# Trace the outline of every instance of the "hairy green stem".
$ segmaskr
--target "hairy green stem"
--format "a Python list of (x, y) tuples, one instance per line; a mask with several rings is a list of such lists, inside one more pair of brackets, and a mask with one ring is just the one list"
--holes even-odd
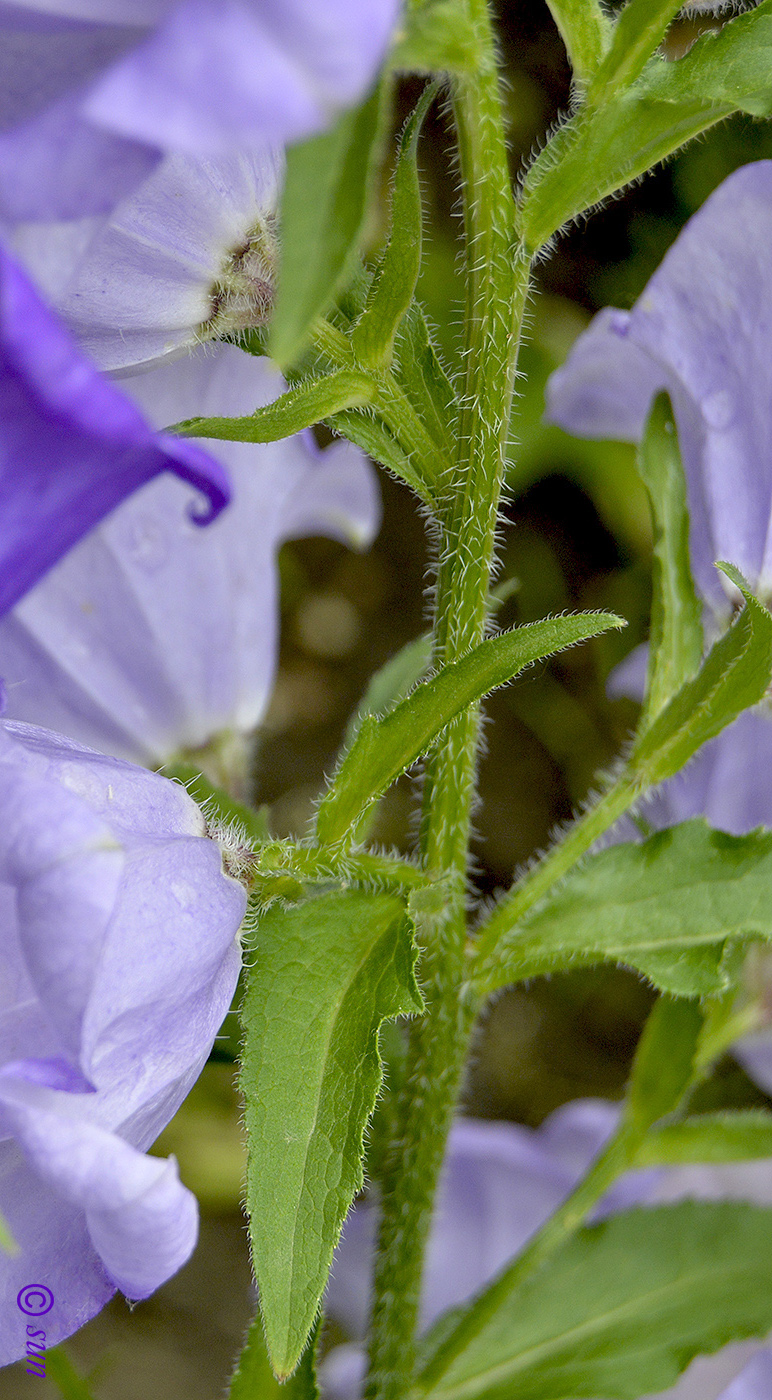
[[(465, 889), (470, 822), (479, 737), (479, 713), (474, 706), (449, 727), (426, 769), (421, 844), (425, 869), (448, 883), (445, 909), (418, 933), (426, 951), (420, 968), (428, 1014), (410, 1027), (406, 1080), (397, 1104), (394, 1128), (380, 1176), (382, 1212), (370, 1341), (369, 1400), (397, 1400), (411, 1385), (424, 1252), (436, 1186), (477, 1005), (461, 993), (466, 930)], [(529, 268), (514, 246), (515, 212), (506, 157), (496, 58), (487, 0), (467, 0), (485, 58), (477, 72), (459, 80), (454, 97), (463, 189), (467, 268), (466, 349), (467, 378), (460, 422), (458, 458), (448, 485), (439, 556), (434, 619), (434, 657), (436, 665), (457, 660), (484, 637), (511, 397)]]

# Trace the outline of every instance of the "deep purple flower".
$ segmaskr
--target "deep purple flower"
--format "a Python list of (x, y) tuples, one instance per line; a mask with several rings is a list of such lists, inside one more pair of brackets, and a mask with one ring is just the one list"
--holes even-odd
[(188, 350), (205, 340), (266, 324), (272, 307), (278, 254), (276, 214), (283, 167), (283, 154), (274, 148), (256, 154), (205, 159), (169, 155), (140, 187), (120, 203), (109, 218), (18, 226), (12, 245), (47, 298), (100, 369), (114, 371), (149, 363)]
[(71, 336), (47, 309), (21, 271), (0, 248), (0, 612), (1, 616), (86, 532), (136, 488), (163, 472), (174, 472), (209, 497), (208, 508), (195, 514), (200, 524), (212, 518), (229, 497), (225, 470), (196, 444), (155, 434), (135, 406), (85, 360)]
[[(452, 1129), (426, 1256), (421, 1316), (424, 1329), (448, 1309), (464, 1302), (495, 1276), (555, 1210), (584, 1175), (618, 1123), (619, 1106), (599, 1100), (580, 1100), (556, 1110), (537, 1131), (511, 1124), (459, 1118)], [(333, 1349), (321, 1364), (320, 1379), (324, 1400), (360, 1400), (366, 1360), (361, 1342), (365, 1335), (377, 1208), (369, 1200), (349, 1214), (335, 1259), (325, 1305), (326, 1311), (341, 1324), (353, 1342)], [(632, 1172), (623, 1177), (603, 1201), (596, 1215), (605, 1215), (638, 1204), (653, 1204), (686, 1196), (745, 1199), (767, 1203), (772, 1199), (772, 1163), (756, 1162), (722, 1167), (699, 1167)], [(768, 1400), (772, 1390), (763, 1388), (772, 1378), (772, 1353), (759, 1349), (758, 1341), (731, 1346), (711, 1357), (696, 1359), (675, 1389), (666, 1393), (673, 1400)]]
[[(186, 507), (189, 488), (168, 475), (145, 485), (81, 542), (0, 623), (0, 672), (6, 680), (10, 716), (50, 727), (108, 753), (156, 765), (181, 752), (232, 736), (238, 751), (238, 737), (254, 729), (264, 712), (273, 682), (278, 641), (277, 548), (283, 540), (305, 534), (325, 534), (363, 548), (378, 529), (380, 509), (375, 473), (360, 451), (345, 441), (320, 450), (308, 432), (272, 444), (210, 443), (233, 479), (233, 504), (203, 531), (192, 525)], [(285, 382), (270, 363), (224, 343), (123, 382), (150, 421), (160, 425), (202, 414), (244, 414), (281, 394)]]
[(188, 1092), (206, 1059), (235, 987), (240, 963), (237, 934), (246, 903), (243, 887), (223, 873), (220, 850), (206, 835), (203, 817), (184, 789), (156, 775), (79, 747), (48, 731), (3, 720), (0, 726), (0, 1209), (20, 1250), (15, 1256), (0, 1252), (0, 1365), (26, 1352), (25, 1317), (15, 1304), (20, 1289), (32, 1283), (44, 1285), (55, 1297), (44, 1324), (49, 1346), (87, 1322), (119, 1287), (130, 1298), (144, 1298), (180, 1267), (196, 1244), (196, 1202), (179, 1181), (175, 1163), (143, 1155)]
[(208, 157), (296, 141), (326, 127), (339, 111), (359, 101), (369, 87), (383, 58), (399, 9), (399, 0), (58, 0), (56, 6), (30, 0), (0, 6), (0, 217), (10, 221), (78, 217), (106, 212), (142, 180), (165, 151)]
[(698, 588), (715, 613), (725, 619), (731, 606), (729, 589), (713, 566), (718, 558), (735, 563), (765, 599), (772, 596), (772, 360), (768, 351), (772, 332), (772, 161), (746, 165), (726, 179), (684, 228), (630, 313), (606, 308), (578, 340), (565, 365), (552, 376), (548, 390), (548, 417), (579, 436), (639, 440), (654, 395), (664, 388), (672, 398), (686, 475), (691, 527), (691, 563)]

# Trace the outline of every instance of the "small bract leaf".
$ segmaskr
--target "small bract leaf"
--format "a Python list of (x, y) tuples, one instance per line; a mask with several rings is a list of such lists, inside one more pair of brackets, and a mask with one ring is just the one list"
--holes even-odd
[(375, 394), (374, 385), (368, 376), (354, 370), (342, 370), (320, 378), (300, 382), (270, 404), (245, 417), (221, 418), (197, 418), (177, 424), (168, 430), (182, 436), (260, 443), (273, 442), (292, 435), (336, 413), (369, 403)]
[(472, 703), (499, 686), (504, 685), (532, 662), (614, 627), (625, 626), (624, 620), (606, 613), (587, 613), (552, 619), (522, 626), (486, 640), (457, 662), (446, 667), (429, 680), (419, 684), (412, 693), (383, 719), (366, 716), (317, 812), (317, 832), (320, 841), (331, 843), (341, 840), (368, 807), (405, 770), (430, 748), (443, 729)]
[(288, 909), (273, 906), (260, 921), (249, 949), (246, 995), (242, 1013), (245, 1038), (241, 1072), (248, 1141), (247, 1201), (253, 1256), (267, 1343), (274, 1371), (282, 1378), (292, 1373), (315, 1319), (344, 1216), (362, 1183), (363, 1136), (383, 1075), (376, 1041), (382, 1020), (423, 1009), (413, 970), (416, 953), (410, 923), (399, 898), (345, 891), (324, 895)]

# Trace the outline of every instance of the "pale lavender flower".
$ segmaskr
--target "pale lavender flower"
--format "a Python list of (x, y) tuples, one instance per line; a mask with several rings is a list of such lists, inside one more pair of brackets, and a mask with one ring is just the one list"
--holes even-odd
[(131, 492), (161, 473), (172, 472), (208, 496), (208, 508), (193, 507), (193, 516), (200, 524), (210, 520), (228, 499), (228, 477), (218, 462), (193, 443), (154, 433), (136, 406), (95, 370), (66, 331), (50, 313), (22, 272), (0, 247), (0, 560), (0, 615), (9, 609), (75, 542)]
[[(346, 441), (319, 450), (310, 431), (273, 444), (209, 443), (233, 480), (234, 502), (204, 531), (188, 519), (186, 486), (172, 478), (160, 478), (137, 492), (79, 544), (0, 623), (0, 672), (6, 680), (9, 716), (52, 727), (105, 752), (156, 765), (185, 750), (197, 749), (219, 736), (247, 734), (261, 719), (271, 690), (276, 663), (278, 620), (276, 552), (281, 541), (304, 534), (325, 534), (363, 548), (378, 529), (380, 510), (375, 473), (360, 451)], [(125, 381), (125, 390), (158, 426), (197, 415), (243, 415), (281, 394), (285, 382), (271, 364), (224, 343)]]
[(263, 325), (269, 318), (273, 301), (277, 256), (275, 218), (284, 160), (277, 148), (258, 153), (201, 160), (182, 155), (168, 156), (138, 190), (122, 201), (107, 219), (18, 225), (12, 245), (51, 303), (101, 370), (116, 371), (149, 363), (191, 349), (204, 340)]
[(548, 388), (548, 417), (579, 436), (639, 440), (655, 393), (666, 389), (673, 402), (687, 482), (692, 566), (697, 586), (714, 613), (725, 619), (736, 597), (713, 563), (720, 558), (735, 563), (765, 599), (772, 596), (772, 408), (772, 359), (768, 351), (772, 329), (772, 262), (767, 254), (772, 240), (772, 161), (746, 165), (726, 179), (684, 228), (630, 313), (606, 308), (577, 341), (565, 365), (552, 376)]
[(74, 218), (106, 212), (148, 174), (164, 152), (210, 157), (296, 141), (326, 128), (340, 111), (360, 100), (376, 76), (398, 16), (399, 0), (56, 0), (24, 0), (0, 7), (0, 217), (9, 220)]
[[(578, 1100), (554, 1112), (537, 1131), (511, 1124), (459, 1118), (452, 1129), (427, 1251), (421, 1310), (422, 1327), (429, 1327), (446, 1309), (466, 1302), (515, 1256), (582, 1178), (618, 1123), (619, 1107), (601, 1100)], [(360, 1400), (365, 1372), (364, 1339), (377, 1215), (375, 1204), (368, 1200), (350, 1212), (335, 1258), (324, 1309), (343, 1326), (352, 1341), (331, 1351), (320, 1366), (320, 1381), (324, 1400)], [(654, 1204), (689, 1196), (709, 1199), (731, 1197), (766, 1203), (772, 1202), (772, 1163), (756, 1162), (725, 1167), (700, 1167), (630, 1172), (622, 1178), (602, 1202), (594, 1218), (636, 1205)], [(730, 1346), (711, 1357), (697, 1359), (663, 1400), (771, 1400), (772, 1354), (753, 1341)]]
[(223, 872), (220, 850), (206, 835), (203, 817), (184, 789), (157, 775), (79, 747), (46, 730), (0, 721), (0, 1210), (19, 1248), (15, 1255), (0, 1252), (0, 1365), (26, 1353), (25, 1316), (16, 1303), (20, 1289), (36, 1283), (54, 1297), (44, 1323), (48, 1346), (66, 1337), (100, 1310), (117, 1288), (134, 1300), (148, 1296), (187, 1260), (198, 1234), (196, 1201), (179, 1181), (175, 1162), (146, 1156), (146, 1150), (173, 1115), (204, 1065), (235, 988), (240, 962), (237, 934), (246, 904), (243, 887)]

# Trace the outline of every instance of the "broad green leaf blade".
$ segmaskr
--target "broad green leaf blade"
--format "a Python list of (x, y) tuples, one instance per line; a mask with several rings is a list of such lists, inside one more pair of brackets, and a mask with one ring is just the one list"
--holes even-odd
[(269, 343), (270, 354), (284, 368), (304, 349), (313, 320), (326, 309), (355, 259), (373, 190), (387, 116), (385, 87), (382, 83), (361, 107), (345, 113), (332, 130), (289, 149), (280, 217), (282, 250), (276, 302)]
[(772, 939), (772, 834), (761, 830), (739, 838), (713, 830), (698, 818), (657, 833), (642, 843), (618, 845), (593, 855), (524, 920), (508, 947), (498, 985), (565, 967), (611, 961), (637, 968), (661, 989), (678, 996), (714, 995), (727, 990), (739, 974), (744, 943), (753, 937)]
[(392, 187), (389, 238), (375, 273), (366, 306), (351, 335), (351, 344), (358, 362), (369, 369), (377, 370), (390, 366), (394, 355), (394, 346), (399, 327), (412, 302), (421, 266), (423, 210), (417, 160), (418, 138), (427, 112), (439, 89), (438, 84), (427, 84), (402, 133)]
[(650, 1013), (638, 1044), (626, 1096), (625, 1119), (637, 1135), (645, 1134), (655, 1122), (676, 1110), (695, 1079), (695, 1065), (703, 1019), (699, 1004), (695, 1001), (661, 996)]
[(259, 1309), (249, 1329), (244, 1347), (239, 1357), (228, 1394), (228, 1400), (317, 1400), (319, 1395), (315, 1369), (316, 1335), (317, 1331), (315, 1327), (298, 1366), (289, 1379), (283, 1382), (278, 1381), (272, 1369), (266, 1346), (261, 1313)]
[(743, 578), (733, 566), (721, 563), (720, 567), (745, 599), (745, 606), (726, 633), (715, 643), (696, 676), (684, 684), (637, 741), (630, 756), (629, 769), (644, 786), (653, 786), (678, 772), (696, 751), (729, 724), (745, 709), (762, 700), (772, 679), (772, 616), (750, 592)]
[(629, 1212), (579, 1232), (549, 1264), (501, 1302), (491, 1317), (484, 1314), (484, 1294), (476, 1306), (481, 1324), (466, 1349), (443, 1369), (442, 1347), (411, 1395), (431, 1395), (432, 1400), (570, 1400), (603, 1396), (607, 1400), (630, 1400), (671, 1387), (694, 1356), (747, 1337), (764, 1336), (772, 1324), (772, 1211), (735, 1203), (712, 1204), (687, 1202), (670, 1207)]
[(710, 100), (762, 117), (772, 115), (772, 0), (762, 0), (756, 8), (731, 20), (720, 29), (703, 35), (682, 59), (675, 62), (654, 59), (642, 74), (638, 89), (640, 97), (676, 103), (695, 99)]
[(375, 385), (369, 376), (355, 370), (341, 370), (321, 378), (301, 382), (270, 404), (245, 417), (222, 418), (218, 417), (190, 419), (175, 425), (168, 430), (182, 436), (262, 443), (273, 442), (292, 435), (334, 414), (369, 403), (375, 395)]
[(405, 6), (402, 18), (402, 28), (398, 31), (390, 62), (394, 69), (429, 73), (435, 72), (460, 73), (474, 72), (481, 60), (481, 45), (466, 0), (423, 0), (422, 4)]
[(667, 395), (662, 394), (655, 400), (638, 452), (638, 468), (649, 493), (654, 525), (654, 578), (648, 678), (644, 725), (648, 724), (682, 685), (698, 670), (703, 650), (703, 635), (700, 604), (696, 594), (689, 563), (689, 521), (686, 497), (686, 487), (671, 407)]
[(561, 227), (628, 185), (735, 109), (732, 104), (715, 102), (698, 94), (678, 102), (660, 101), (639, 93), (636, 86), (597, 109), (582, 109), (569, 121), (560, 127), (531, 167), (524, 184), (521, 211), (521, 227), (527, 248), (535, 255)]
[(317, 832), (320, 842), (334, 843), (342, 839), (355, 822), (401, 772), (407, 769), (430, 748), (444, 728), (470, 705), (498, 686), (504, 685), (532, 662), (613, 627), (625, 626), (625, 621), (610, 614), (588, 613), (540, 621), (489, 638), (462, 658), (421, 684), (384, 719), (366, 716), (352, 746), (344, 757), (317, 814)]
[(572, 68), (576, 77), (586, 79), (598, 68), (610, 43), (612, 26), (597, 0), (546, 0), (565, 45)]
[(241, 1074), (248, 1142), (247, 1201), (254, 1263), (271, 1363), (280, 1378), (290, 1374), (298, 1361), (315, 1318), (345, 1214), (362, 1182), (363, 1134), (382, 1080), (376, 1037), (382, 1020), (422, 1009), (413, 971), (415, 956), (411, 926), (400, 900), (391, 896), (346, 892), (327, 894), (287, 910), (274, 905), (261, 920), (251, 942), (242, 1019), (245, 1037)]
[(667, 1166), (705, 1163), (716, 1164), (772, 1157), (772, 1114), (762, 1109), (700, 1115), (660, 1127), (646, 1138), (636, 1154), (635, 1166)]
[(615, 23), (610, 47), (588, 91), (588, 102), (592, 104), (603, 102), (613, 93), (632, 84), (662, 40), (672, 20), (682, 5), (682, 0), (628, 0)]

